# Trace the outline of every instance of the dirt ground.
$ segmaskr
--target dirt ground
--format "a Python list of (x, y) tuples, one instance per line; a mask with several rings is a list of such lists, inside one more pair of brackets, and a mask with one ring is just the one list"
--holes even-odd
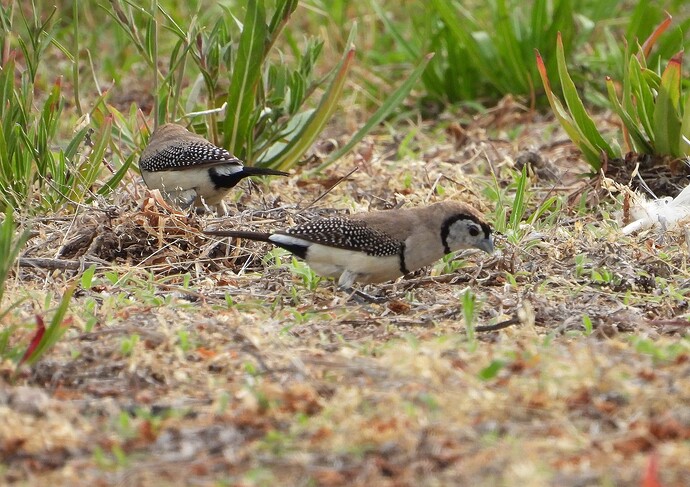
[[(181, 214), (156, 201), (133, 176), (117, 192), (114, 202), (29, 222), (35, 233), (9, 286), (10, 296), (32, 296), (6, 319), (30, 324), (50, 292), (58, 298), (71, 283), (78, 283), (65, 336), (35, 367), (19, 369), (9, 359), (0, 365), (0, 482), (19, 485), (152, 485), (573, 486), (608, 485), (675, 486), (690, 485), (690, 343), (688, 339), (688, 244), (682, 231), (623, 236), (614, 221), (621, 204), (580, 174), (587, 170), (569, 141), (550, 119), (527, 112), (508, 100), (482, 116), (443, 115), (440, 119), (370, 137), (351, 154), (317, 176), (308, 172), (318, 164), (312, 161), (288, 179), (246, 185), (228, 205), (230, 216)], [(387, 298), (383, 304), (357, 304), (327, 280), (317, 281), (304, 266), (262, 244), (243, 242), (240, 248), (200, 233), (205, 227), (274, 228), (324, 214), (427, 204), (446, 198), (471, 202), (495, 221), (498, 206), (511, 207), (491, 194), (513, 195), (515, 167), (531, 162), (529, 215), (551, 196), (562, 196), (563, 206), (520, 228), (520, 235), (497, 235), (494, 256), (468, 252), (395, 282), (366, 288)], [(479, 327), (515, 318), (516, 324), (499, 331), (467, 333), (465, 291), (475, 295), (474, 321)], [(317, 158), (347, 140), (347, 129), (334, 127), (314, 149)], [(86, 287), (80, 273), (93, 263), (97, 271)], [(14, 338), (27, 340), (32, 328)], [(327, 191), (354, 168), (356, 172)]]

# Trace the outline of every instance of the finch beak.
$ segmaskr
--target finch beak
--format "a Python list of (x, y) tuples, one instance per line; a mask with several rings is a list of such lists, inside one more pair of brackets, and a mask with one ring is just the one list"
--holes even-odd
[(492, 254), (494, 250), (494, 246), (493, 239), (494, 238), (490, 237), (489, 238), (482, 240), (478, 246), (479, 249), (484, 251), (489, 254)]

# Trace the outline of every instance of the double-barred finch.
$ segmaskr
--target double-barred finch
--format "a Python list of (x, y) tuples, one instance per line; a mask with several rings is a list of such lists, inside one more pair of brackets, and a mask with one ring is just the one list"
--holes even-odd
[(198, 207), (204, 204), (213, 205), (219, 204), (227, 193), (245, 177), (259, 175), (274, 175), (287, 176), (288, 173), (271, 169), (244, 166), (242, 162), (224, 149), (216, 146), (200, 136), (189, 131), (180, 125), (169, 123), (160, 126), (153, 132), (145, 149), (140, 156), (139, 165), (143, 179), (150, 189), (158, 189), (171, 201), (185, 208), (195, 203)]
[(269, 233), (225, 230), (204, 231), (208, 235), (224, 236), (268, 242), (285, 249), (305, 261), (318, 275), (338, 279), (338, 284), (341, 288), (350, 289), (354, 282), (374, 283), (392, 280), (435, 262), (446, 254), (462, 249), (476, 248), (489, 253), (493, 252), (492, 230), (477, 211), (464, 203), (445, 201), (421, 208), (380, 211), (353, 215), (348, 217), (320, 218), (290, 228)]

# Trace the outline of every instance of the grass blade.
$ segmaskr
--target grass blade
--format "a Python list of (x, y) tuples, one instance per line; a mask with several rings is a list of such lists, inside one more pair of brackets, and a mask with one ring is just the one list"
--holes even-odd
[(268, 26), (269, 40), (266, 45), (265, 49), (267, 55), (274, 44), (292, 14), (298, 6), (298, 0), (281, 0), (276, 5), (274, 14)]
[(106, 195), (113, 191), (124, 177), (132, 166), (133, 162), (137, 155), (133, 153), (130, 155), (112, 177), (108, 179), (108, 181), (96, 192), (100, 195)]
[(263, 1), (249, 0), (238, 47), (237, 57), (234, 64), (230, 81), (230, 88), (227, 99), (227, 105), (223, 131), (224, 135), (223, 144), (226, 149), (241, 158), (246, 156), (245, 144), (248, 140), (251, 127), (250, 121), (254, 107), (256, 89), (260, 78), (265, 52), (265, 42), (267, 34), (265, 9)]
[(449, 30), (456, 39), (456, 42), (466, 48), (472, 65), (477, 67), (483, 77), (493, 84), (498, 89), (502, 92), (508, 92), (509, 87), (504, 85), (501, 81), (494, 76), (494, 71), (487, 67), (486, 60), (489, 56), (483, 52), (479, 44), (472, 34), (476, 29), (467, 27), (468, 19), (461, 17), (453, 8), (453, 4), (447, 0), (432, 0), (433, 7), (438, 13)]
[(397, 44), (403, 48), (412, 58), (419, 58), (420, 54), (419, 50), (412, 46), (403, 36), (394, 22), (392, 22), (379, 3), (379, 0), (371, 0), (370, 3), (375, 13), (388, 31), (395, 40)]
[(515, 233), (518, 230), (526, 209), (526, 192), (527, 177), (526, 166), (523, 166), (520, 176), (518, 177), (516, 190), (509, 221), (509, 226)]
[(1, 305), (5, 290), (5, 285), (7, 277), (17, 258), (21, 250), (28, 240), (30, 232), (26, 229), (15, 238), (15, 226), (12, 207), (8, 207), (5, 211), (5, 217), (4, 221), (0, 226), (0, 255), (4, 256), (0, 260), (0, 305)]
[(67, 330), (69, 326), (65, 321), (65, 316), (68, 310), (71, 299), (77, 284), (75, 281), (68, 289), (63, 296), (59, 305), (48, 326), (44, 328), (42, 319), (37, 315), (37, 333), (34, 337), (36, 341), (32, 341), (27, 351), (19, 362), (18, 366), (24, 363), (31, 365), (35, 364), (45, 353), (57, 343)]
[[(510, 14), (505, 0), (496, 0), (496, 5), (498, 17), (498, 21), (496, 27), (496, 32), (497, 50), (504, 54), (498, 59), (507, 61), (508, 65), (504, 67), (504, 72), (518, 83), (522, 92), (528, 93), (533, 90), (532, 85), (520, 48), (520, 40), (513, 21), (514, 16)], [(538, 8), (533, 5), (533, 9)]]
[(82, 188), (78, 188), (81, 197), (83, 192), (88, 192), (90, 187), (96, 182), (103, 166), (103, 162), (106, 150), (110, 144), (111, 139), (113, 116), (107, 115), (96, 140), (92, 151), (87, 160), (80, 169), (81, 180)]

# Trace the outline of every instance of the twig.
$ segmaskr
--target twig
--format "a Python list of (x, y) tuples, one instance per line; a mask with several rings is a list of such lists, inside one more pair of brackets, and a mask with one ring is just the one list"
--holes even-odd
[(190, 112), (183, 115), (180, 119), (196, 117), (197, 116), (221, 113), (225, 111), (228, 102), (224, 102), (222, 106), (218, 108), (206, 110)]
[(51, 270), (79, 270), (82, 266), (82, 262), (73, 260), (67, 260), (44, 258), (21, 258), (17, 260), (20, 267), (29, 267), (46, 269)]
[(84, 268), (88, 265), (95, 264), (100, 268), (110, 267), (112, 263), (91, 255), (86, 255), (77, 260), (73, 260), (46, 258), (34, 258), (20, 257), (17, 264), (21, 267), (28, 267), (45, 269), (50, 270), (79, 270)]
[(516, 317), (505, 321), (497, 323), (493, 325), (483, 325), (474, 327), (475, 332), (486, 332), (497, 331), (508, 327), (512, 325), (520, 323), (520, 319)]
[(326, 190), (319, 196), (308, 205), (296, 214), (300, 214), (310, 208), (327, 195), (337, 186), (342, 182), (351, 176), (351, 175), (360, 168), (356, 166), (347, 174), (338, 179), (335, 183)]

